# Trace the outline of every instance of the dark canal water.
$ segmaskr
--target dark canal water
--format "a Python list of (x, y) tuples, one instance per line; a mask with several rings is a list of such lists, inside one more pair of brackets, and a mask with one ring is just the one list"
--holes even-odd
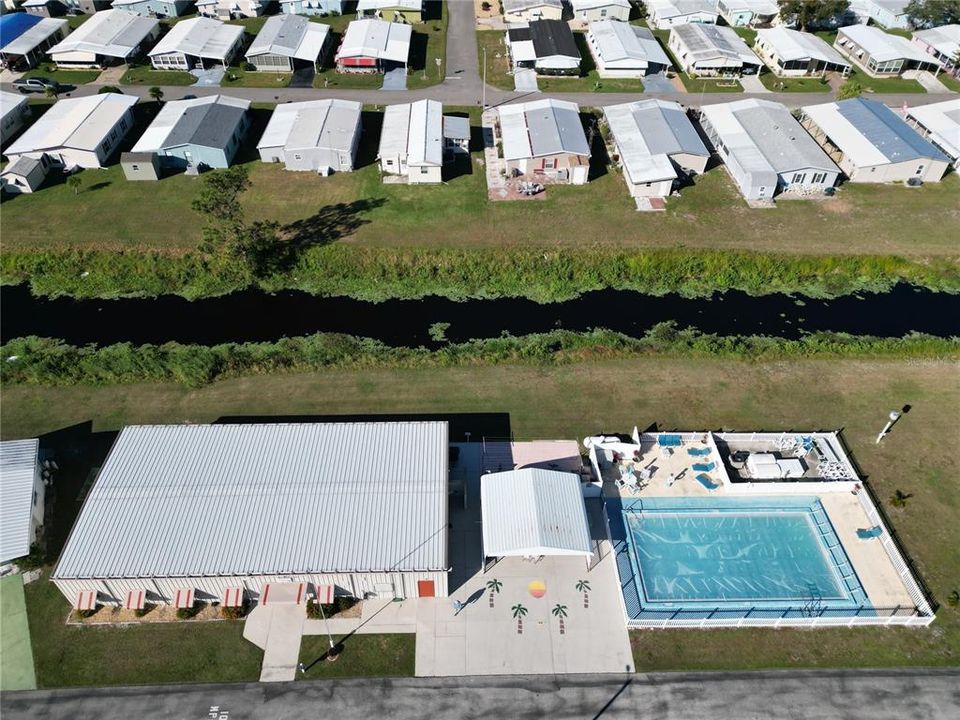
[(325, 298), (294, 291), (271, 294), (251, 290), (193, 302), (174, 296), (145, 299), (100, 300), (46, 299), (33, 297), (25, 285), (0, 288), (0, 317), (3, 339), (32, 335), (61, 338), (72, 344), (159, 343), (170, 341), (205, 344), (235, 341), (264, 341), (319, 332), (340, 332), (375, 338), (394, 346), (432, 345), (427, 329), (435, 322), (451, 323), (445, 337), (450, 341), (495, 337), (506, 331), (516, 336), (555, 329), (584, 330), (603, 327), (638, 337), (654, 325), (668, 320), (712, 334), (761, 334), (794, 339), (805, 332), (832, 331), (897, 338), (914, 330), (939, 336), (960, 335), (960, 296), (933, 292), (902, 285), (886, 293), (846, 296), (829, 300), (802, 299), (779, 294), (756, 297), (733, 291), (703, 299), (688, 299), (675, 295), (656, 297), (633, 292), (609, 290), (588, 293), (572, 301), (543, 305), (522, 299), (454, 301), (439, 297), (371, 303), (341, 297)]

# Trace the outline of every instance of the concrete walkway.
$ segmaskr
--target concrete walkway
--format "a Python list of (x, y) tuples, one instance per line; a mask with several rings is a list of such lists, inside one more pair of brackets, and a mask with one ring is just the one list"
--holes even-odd
[(520, 92), (539, 92), (536, 70), (526, 68), (520, 68), (514, 71), (514, 79), (515, 91)]
[(302, 635), (326, 635), (329, 627), (330, 634), (335, 638), (354, 633), (361, 634), (399, 634), (416, 632), (417, 599), (408, 599), (401, 601), (379, 599), (363, 601), (360, 618), (331, 618), (325, 622), (320, 619), (308, 619), (303, 622)]
[(743, 88), (746, 93), (757, 94), (761, 95), (768, 94), (772, 94), (772, 91), (765, 87), (761, 81), (758, 75), (742, 75), (739, 80)]
[(260, 682), (281, 682), (294, 680), (296, 676), (303, 627), (306, 619), (306, 605), (280, 604), (268, 606), (258, 606), (253, 609), (245, 620), (243, 637), (264, 650), (264, 655), (260, 678)]
[(951, 93), (952, 91), (946, 86), (932, 73), (928, 71), (922, 71), (917, 73), (916, 77), (917, 81), (921, 84), (928, 93), (937, 94)]

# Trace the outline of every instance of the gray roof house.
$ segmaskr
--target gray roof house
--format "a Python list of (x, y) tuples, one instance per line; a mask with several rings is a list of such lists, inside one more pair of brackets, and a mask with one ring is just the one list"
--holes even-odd
[(538, 74), (551, 75), (575, 75), (579, 73), (581, 58), (573, 33), (566, 22), (555, 20), (539, 20), (511, 25), (507, 33), (507, 43), (514, 68), (535, 68)]
[(876, 26), (858, 25), (839, 28), (834, 47), (870, 75), (881, 77), (900, 74), (905, 71), (913, 69), (935, 71), (940, 67), (936, 58), (924, 52), (920, 47), (903, 37), (887, 33)]
[(115, 9), (122, 9), (140, 15), (161, 18), (181, 17), (195, 6), (194, 0), (113, 0), (111, 7)]
[(786, 107), (778, 103), (755, 99), (745, 99), (734, 102), (704, 106), (701, 110), (701, 125), (744, 197), (749, 201), (770, 201), (779, 192), (789, 190), (802, 193), (819, 192), (836, 184), (841, 171), (801, 126)]
[(9, 194), (32, 193), (39, 189), (46, 179), (51, 164), (47, 156), (34, 157), (20, 156), (8, 164), (0, 173), (0, 187)]
[(803, 107), (801, 123), (853, 182), (905, 182), (911, 180), (930, 182), (939, 182), (950, 167), (950, 159), (932, 144), (923, 138), (896, 113), (881, 102), (865, 98), (854, 98), (846, 100)]
[(0, 142), (5, 143), (11, 139), (23, 126), (31, 114), (28, 98), (22, 94), (0, 91)]
[(610, 137), (617, 163), (621, 166), (628, 189), (633, 197), (666, 197), (682, 178), (703, 173), (711, 155), (684, 109), (677, 103), (654, 99), (603, 107), (603, 114), (610, 131)]
[(590, 23), (586, 37), (588, 46), (593, 57), (600, 77), (612, 77), (639, 78), (649, 74), (656, 74), (670, 67), (671, 63), (665, 51), (651, 31), (647, 28), (617, 21), (602, 20)]
[(672, 26), (667, 45), (684, 71), (691, 75), (709, 76), (750, 74), (759, 72), (762, 62), (737, 33), (730, 27), (696, 23)]
[(249, 114), (250, 100), (214, 95), (191, 99), (167, 102), (132, 149), (132, 153), (157, 153), (162, 167), (180, 169), (199, 168), (227, 168), (231, 163), (245, 136), (250, 124)]
[(242, 26), (226, 24), (218, 20), (205, 17), (197, 17), (178, 22), (149, 53), (153, 67), (160, 70), (167, 69), (188, 71), (195, 68), (226, 67), (239, 52), (243, 42), (244, 30)]
[(306, 18), (299, 15), (288, 14), (270, 16), (246, 52), (247, 61), (255, 66), (258, 71), (287, 72), (302, 68), (315, 68), (322, 64), (324, 58), (329, 51), (332, 42), (330, 28), (327, 24), (311, 22)]
[(758, 54), (776, 75), (784, 77), (815, 75), (831, 72), (849, 73), (851, 65), (839, 52), (815, 34), (793, 30), (782, 26), (758, 30), (754, 47)]
[(503, 105), (498, 108), (499, 120), (499, 135), (502, 140), (502, 150), (507, 172), (529, 176), (532, 180), (584, 185), (588, 180), (589, 172), (590, 150), (576, 104), (568, 101), (544, 99), (530, 102)]
[(247, 597), (264, 602), (267, 592), (281, 594), (277, 583), (298, 589), (297, 602), (304, 602), (306, 595), (400, 598), (447, 595), (448, 551), (448, 430), (446, 422), (360, 422), (356, 423), (321, 423), (128, 426), (121, 431), (88, 493), (51, 578), (55, 585), (76, 606), (79, 595), (92, 592), (96, 603), (120, 605), (133, 594), (152, 604), (175, 604), (178, 592), (208, 602)]
[(47, 52), (52, 60), (60, 67), (92, 67), (123, 63), (143, 52), (160, 34), (159, 22), (154, 18), (141, 16), (119, 9), (99, 11)]
[(0, 442), (0, 563), (29, 555), (31, 544), (37, 540), (38, 528), (43, 524), (44, 510), (44, 486), (38, 462), (39, 442), (36, 438)]
[(262, 160), (266, 162), (284, 162), (287, 170), (314, 172), (325, 176), (335, 172), (353, 171), (361, 132), (361, 114), (362, 106), (360, 102), (334, 99), (319, 100), (281, 104), (277, 106), (257, 146)]

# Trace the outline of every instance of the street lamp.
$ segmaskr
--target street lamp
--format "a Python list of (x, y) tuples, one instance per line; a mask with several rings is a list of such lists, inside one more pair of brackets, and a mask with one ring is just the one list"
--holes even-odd
[(888, 413), (888, 421), (878, 436), (875, 444), (879, 444), (884, 437), (889, 433), (893, 426), (901, 416), (901, 412), (893, 410)]
[(322, 603), (320, 603), (318, 597), (317, 602), (317, 606), (320, 610), (321, 616), (324, 622), (326, 633), (328, 635), (329, 651), (326, 658), (330, 661), (336, 660), (338, 654), (335, 649), (335, 645), (330, 632), (327, 618), (323, 609)]
[(487, 48), (483, 47), (483, 70), (482, 93), (482, 110), (486, 110), (486, 49)]

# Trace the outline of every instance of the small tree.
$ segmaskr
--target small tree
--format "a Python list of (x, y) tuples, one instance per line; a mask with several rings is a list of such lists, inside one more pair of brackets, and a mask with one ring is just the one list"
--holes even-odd
[(954, 589), (949, 595), (947, 599), (948, 604), (952, 607), (960, 606), (960, 592)]
[(583, 604), (584, 608), (589, 608), (589, 593), (591, 589), (589, 581), (581, 579), (577, 581), (576, 586), (577, 591), (583, 593)]
[(489, 607), (494, 608), (494, 596), (502, 590), (502, 582), (495, 578), (486, 582), (486, 586), (489, 591)]
[(836, 97), (838, 101), (848, 99), (855, 98), (861, 96), (863, 92), (863, 88), (860, 83), (852, 79), (847, 79), (840, 87), (837, 92)]
[(148, 89), (148, 93), (152, 99), (158, 102), (161, 102), (164, 95), (163, 91), (159, 86), (154, 86)]
[(44, 89), (44, 94), (46, 98), (57, 99), (59, 90), (58, 87), (54, 86), (47, 85)]
[(98, 90), (98, 94), (122, 94), (122, 91), (119, 87), (110, 85), (105, 85)]
[(911, 497), (911, 494), (905, 493), (899, 489), (897, 489), (894, 494), (890, 496), (890, 502), (894, 507), (903, 508), (907, 504), (907, 500)]
[(511, 607), (513, 617), (517, 620), (517, 633), (521, 635), (523, 631), (522, 622), (523, 617), (527, 614), (528, 610), (521, 604), (519, 603)]
[(72, 174), (67, 177), (66, 182), (67, 186), (74, 190), (75, 195), (79, 194), (82, 184), (82, 178), (76, 174)]
[(559, 630), (561, 635), (565, 634), (565, 618), (567, 615), (567, 606), (558, 603), (551, 611), (554, 616), (558, 618), (559, 622)]

